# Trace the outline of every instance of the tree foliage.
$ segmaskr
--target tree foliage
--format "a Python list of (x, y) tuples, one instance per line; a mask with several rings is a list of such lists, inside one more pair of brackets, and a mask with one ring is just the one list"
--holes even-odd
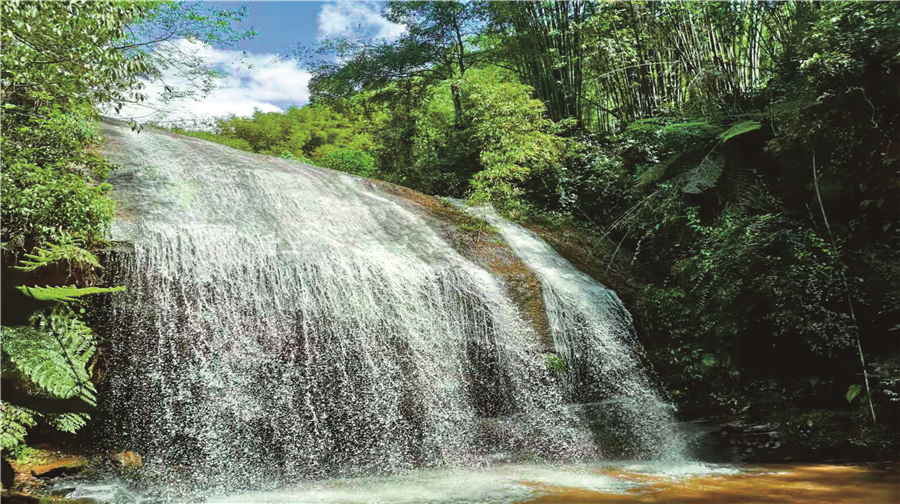
[(359, 175), (364, 176), (373, 176), (375, 163), (373, 158), (366, 151), (346, 148), (331, 150), (321, 158), (320, 164), (324, 167)]
[[(313, 69), (314, 76), (310, 83), (310, 91), (320, 101), (348, 98), (357, 92), (382, 90), (398, 81), (416, 81), (428, 87), (464, 77), (467, 70), (482, 61), (483, 56), (472, 44), (471, 37), (479, 32), (487, 15), (486, 5), (482, 2), (457, 2), (397, 1), (388, 3), (384, 13), (389, 21), (403, 25), (405, 30), (398, 40), (391, 42), (380, 40), (356, 40), (343, 37), (322, 40), (315, 47), (298, 50), (298, 56), (308, 61)], [(456, 127), (462, 127), (463, 113), (459, 85), (453, 82), (449, 87), (454, 109)]]
[(468, 106), (466, 116), (471, 127), (470, 136), (480, 154), (479, 158), (482, 169), (472, 177), (473, 199), (493, 202), (504, 207), (520, 204), (522, 191), (519, 184), (533, 175), (539, 175), (542, 171), (554, 169), (566, 154), (566, 146), (564, 140), (548, 132), (551, 122), (546, 116), (546, 108), (541, 101), (531, 98), (532, 89), (526, 85), (497, 79), (495, 74), (489, 73), (485, 79), (470, 79), (464, 83), (465, 96)]

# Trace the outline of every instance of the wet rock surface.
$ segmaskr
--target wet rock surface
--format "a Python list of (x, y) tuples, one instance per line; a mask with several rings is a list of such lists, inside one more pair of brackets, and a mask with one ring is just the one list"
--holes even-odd
[(85, 468), (86, 462), (84, 458), (80, 457), (70, 457), (49, 464), (33, 467), (30, 471), (32, 477), (44, 479), (56, 478), (61, 476), (77, 474)]
[(143, 464), (142, 456), (130, 450), (115, 454), (111, 458), (116, 466), (122, 469), (139, 469)]
[(711, 441), (717, 448), (729, 451), (735, 460), (751, 460), (767, 454), (771, 454), (784, 446), (783, 436), (774, 425), (766, 424), (746, 424), (739, 422), (732, 422), (720, 426), (709, 434)]

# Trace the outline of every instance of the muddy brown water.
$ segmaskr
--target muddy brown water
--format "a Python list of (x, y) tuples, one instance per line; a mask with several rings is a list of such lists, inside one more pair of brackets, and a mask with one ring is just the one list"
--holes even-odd
[(765, 504), (895, 504), (900, 502), (900, 464), (836, 465), (821, 464), (741, 465), (728, 464), (641, 462), (595, 462), (576, 464), (503, 464), (479, 468), (452, 468), (424, 469), (391, 475), (313, 480), (268, 489), (220, 493), (203, 491), (182, 493), (165, 484), (149, 492), (136, 492), (121, 481), (107, 481), (101, 484), (77, 485), (78, 489), (65, 496), (71, 499), (86, 498), (94, 502), (139, 503), (200, 502), (238, 503), (428, 503), (557, 504), (568, 503)]
[(715, 474), (679, 479), (672, 479), (619, 470), (601, 471), (614, 478), (636, 481), (641, 484), (621, 494), (562, 487), (551, 488), (538, 486), (541, 497), (520, 501), (535, 504), (589, 503), (621, 504), (630, 503), (709, 504), (791, 503), (796, 504), (827, 504), (831, 503), (888, 504), (900, 503), (900, 464), (872, 466), (855, 466), (810, 464), (806, 465), (773, 465), (749, 467), (745, 471), (734, 474)]

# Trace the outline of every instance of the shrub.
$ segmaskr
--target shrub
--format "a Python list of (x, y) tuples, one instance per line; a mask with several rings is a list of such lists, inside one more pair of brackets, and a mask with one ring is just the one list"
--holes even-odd
[(66, 172), (65, 166), (41, 166), (19, 161), (4, 165), (0, 180), (0, 189), (3, 193), (2, 204), (2, 238), (18, 246), (46, 244), (72, 238), (82, 239), (88, 244), (104, 238), (114, 211), (114, 201), (108, 196), (112, 186), (106, 183), (94, 186), (75, 173)]
[(321, 158), (319, 164), (324, 167), (346, 172), (366, 177), (370, 177), (374, 174), (375, 162), (373, 157), (367, 151), (355, 149), (343, 148), (329, 151)]
[(3, 195), (0, 211), (2, 219), (2, 240), (10, 242), (13, 248), (24, 248), (77, 238), (87, 244), (103, 239), (113, 216), (114, 204), (108, 193), (113, 187), (102, 182), (108, 175), (111, 165), (85, 149), (100, 139), (96, 124), (93, 120), (91, 107), (77, 106), (66, 113), (51, 107), (40, 107), (25, 113), (22, 106), (7, 103), (2, 118), (2, 172), (0, 176), (0, 189)]
[(484, 169), (472, 177), (473, 201), (490, 201), (507, 213), (520, 215), (527, 208), (522, 199), (523, 192), (522, 185), (531, 175), (558, 168), (567, 154), (565, 140), (547, 132), (553, 124), (546, 117), (546, 106), (538, 100), (531, 98), (533, 90), (528, 86), (512, 82), (503, 82), (500, 76), (494, 75), (482, 80), (473, 79), (463, 83), (464, 100), (467, 105), (466, 115), (472, 140), (480, 149), (480, 163)]
[(235, 149), (253, 152), (251, 144), (245, 139), (221, 135), (205, 131), (189, 131), (179, 128), (172, 128), (173, 132), (183, 135), (201, 139), (221, 144)]

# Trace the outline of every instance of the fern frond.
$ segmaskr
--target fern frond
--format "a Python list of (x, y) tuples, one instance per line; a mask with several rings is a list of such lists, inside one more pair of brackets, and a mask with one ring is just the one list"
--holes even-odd
[(730, 128), (720, 135), (721, 142), (725, 142), (732, 138), (747, 132), (755, 130), (761, 127), (760, 123), (756, 121), (745, 121), (732, 125)]
[(34, 412), (25, 408), (14, 406), (4, 401), (0, 401), (0, 424), (2, 424), (2, 433), (0, 433), (0, 447), (5, 450), (10, 449), (24, 442), (24, 437), (27, 433), (27, 428), (35, 425)]
[(37, 300), (67, 302), (86, 295), (104, 293), (117, 292), (126, 290), (126, 286), (121, 286), (106, 288), (93, 287), (79, 288), (72, 286), (64, 286), (52, 287), (48, 286), (42, 287), (36, 286), (32, 287), (24, 286), (17, 286), (18, 289), (28, 296)]
[(87, 371), (87, 366), (95, 351), (92, 332), (69, 308), (61, 307), (54, 308), (49, 314), (40, 313), (32, 317), (32, 327), (2, 327), (2, 351), (19, 372), (51, 396), (62, 398), (78, 397), (92, 405), (96, 405), (96, 389), (90, 381)]
[(749, 209), (773, 211), (779, 205), (768, 189), (762, 177), (754, 169), (733, 164), (725, 167), (720, 178), (718, 191), (720, 198), (725, 204), (727, 212), (736, 215), (742, 214)]
[(49, 244), (50, 249), (34, 248), (34, 254), (27, 254), (23, 255), (28, 259), (20, 262), (21, 266), (16, 266), (16, 269), (28, 272), (34, 271), (40, 268), (50, 266), (60, 262), (66, 262), (70, 270), (75, 269), (83, 271), (88, 271), (94, 268), (102, 268), (98, 258), (90, 252), (82, 248), (75, 245), (63, 245)]
[(846, 399), (851, 402), (858, 396), (862, 389), (862, 386), (858, 384), (852, 384), (849, 388), (846, 394)]
[(685, 173), (686, 184), (682, 188), (683, 191), (690, 194), (701, 194), (704, 190), (714, 188), (725, 166), (724, 157), (719, 156), (714, 158), (707, 157), (696, 167)]
[(50, 424), (60, 431), (72, 433), (76, 433), (78, 429), (86, 425), (87, 421), (90, 420), (90, 416), (85, 413), (65, 413), (61, 414), (44, 415)]
[(668, 168), (680, 161), (684, 154), (675, 154), (660, 162), (640, 174), (637, 184), (639, 186), (643, 186), (661, 179), (665, 174)]

